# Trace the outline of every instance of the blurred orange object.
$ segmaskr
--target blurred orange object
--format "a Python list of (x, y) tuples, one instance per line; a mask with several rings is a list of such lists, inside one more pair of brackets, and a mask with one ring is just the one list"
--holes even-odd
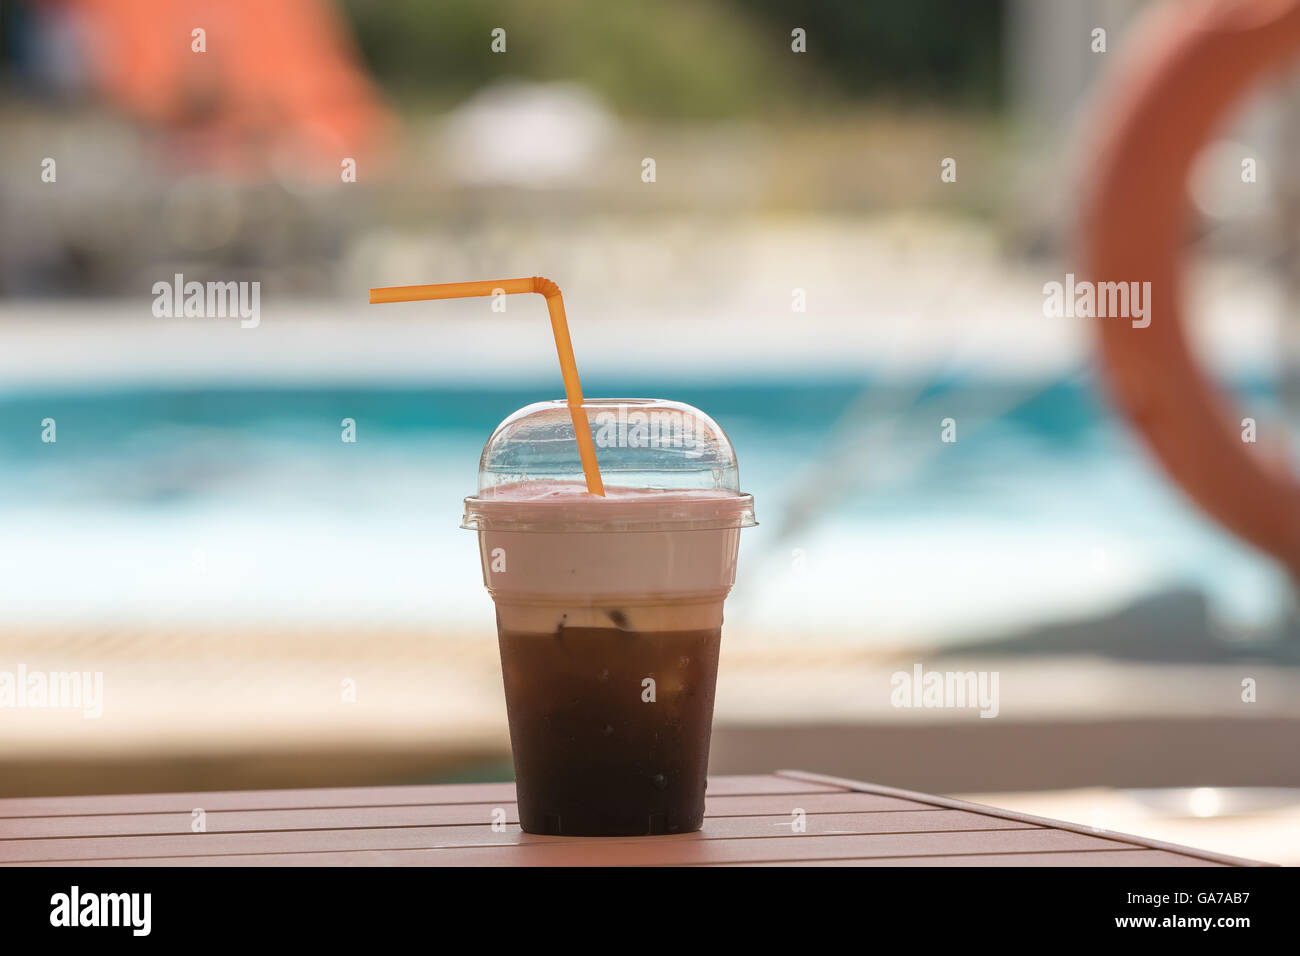
[(272, 168), (313, 177), (339, 176), (343, 158), (376, 157), (392, 123), (373, 85), (360, 64), (345, 27), (327, 0), (55, 0), (66, 11), (79, 13), (91, 44), (89, 69), (97, 86), (110, 101), (142, 120), (167, 130), (175, 159), (187, 166), (212, 166), (256, 176)]
[(1167, 3), (1154, 8), (1130, 41), (1129, 52), (1098, 104), (1089, 142), (1098, 142), (1082, 213), (1082, 252), (1090, 281), (1150, 281), (1151, 325), (1143, 329), (1114, 318), (1095, 319), (1102, 357), (1115, 398), (1169, 473), (1200, 507), (1237, 535), (1274, 556), (1300, 578), (1300, 484), (1281, 458), (1256, 453), (1241, 437), (1241, 416), (1206, 376), (1194, 358), (1182, 326), (1182, 250), (1191, 223), (1186, 183), (1194, 158), (1214, 130), (1252, 85), (1300, 56), (1300, 0), (1211, 0), (1199, 4)]

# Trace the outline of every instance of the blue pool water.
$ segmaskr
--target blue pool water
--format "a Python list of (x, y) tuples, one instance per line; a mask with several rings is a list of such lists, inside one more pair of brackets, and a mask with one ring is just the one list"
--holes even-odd
[[(474, 491), (478, 454), (495, 424), (518, 407), (550, 396), (535, 390), (330, 387), (315, 388), (143, 389), (0, 394), (0, 626), (99, 622), (175, 626), (195, 623), (393, 625), (490, 632), (493, 612), (480, 584), (474, 535), (458, 529), (461, 497)], [(745, 532), (740, 580), (729, 608), (728, 627), (757, 639), (800, 637), (890, 645), (974, 637), (1045, 621), (1098, 613), (1160, 589), (1183, 586), (1205, 591), (1219, 615), (1248, 622), (1277, 614), (1288, 589), (1271, 564), (1221, 532), (1180, 497), (1086, 379), (1030, 385), (953, 380), (918, 384), (790, 381), (718, 386), (590, 380), (588, 395), (669, 397), (702, 407), (726, 429), (739, 454), (743, 488), (755, 495), (761, 527)], [(1275, 411), (1266, 382), (1239, 389), (1251, 406)], [(357, 421), (357, 443), (339, 440), (343, 418)], [(41, 442), (41, 421), (56, 420), (57, 443)], [(939, 441), (944, 418), (956, 420), (957, 442)]]

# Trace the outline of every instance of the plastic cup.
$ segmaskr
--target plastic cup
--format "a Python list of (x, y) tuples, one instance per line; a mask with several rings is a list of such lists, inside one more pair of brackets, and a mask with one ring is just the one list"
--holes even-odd
[(739, 491), (737, 462), (730, 443), (716, 423), (692, 406), (657, 399), (586, 400), (582, 407), (600, 463), (605, 496), (587, 492), (570, 407), (563, 401), (532, 404), (508, 417), (489, 439), (481, 458), (478, 495), (467, 498), (463, 526), (477, 531), (485, 585), (494, 600), (522, 829), (529, 833), (563, 835), (642, 835), (693, 831), (701, 827), (724, 599), (734, 583), (740, 529), (754, 524), (752, 497)]
[(752, 498), (739, 492), (737, 463), (731, 445), (715, 422), (687, 404), (645, 399), (584, 401), (560, 289), (549, 278), (537, 277), (370, 289), (370, 301), (376, 304), (509, 294), (541, 294), (547, 304), (567, 400), (527, 406), (501, 423), (481, 456), (478, 494), (466, 499), (464, 526), (478, 531), (485, 584), (495, 603), (522, 827), (526, 832), (574, 835), (633, 835), (692, 831), (701, 826), (723, 603), (734, 581), (740, 528), (754, 524)]

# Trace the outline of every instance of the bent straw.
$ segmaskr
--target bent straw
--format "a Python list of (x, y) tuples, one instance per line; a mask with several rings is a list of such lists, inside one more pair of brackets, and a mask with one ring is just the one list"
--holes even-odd
[(588, 492), (603, 497), (605, 493), (598, 467), (589, 425), (582, 410), (583, 398), (560, 288), (548, 278), (534, 276), (509, 280), (466, 282), (394, 287), (370, 288), (369, 302), (375, 304), (466, 297), (492, 296), (500, 292), (508, 294), (537, 293), (545, 296), (561, 368), (568, 406), (574, 429)]

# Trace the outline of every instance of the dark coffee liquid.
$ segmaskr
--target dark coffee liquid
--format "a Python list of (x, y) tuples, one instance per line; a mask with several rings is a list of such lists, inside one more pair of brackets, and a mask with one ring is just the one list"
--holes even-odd
[[(498, 631), (522, 828), (528, 833), (562, 835), (640, 835), (694, 831), (701, 827), (719, 646), (720, 629), (644, 632), (613, 628), (562, 628), (547, 634)], [(615, 610), (610, 621), (621, 623)]]

